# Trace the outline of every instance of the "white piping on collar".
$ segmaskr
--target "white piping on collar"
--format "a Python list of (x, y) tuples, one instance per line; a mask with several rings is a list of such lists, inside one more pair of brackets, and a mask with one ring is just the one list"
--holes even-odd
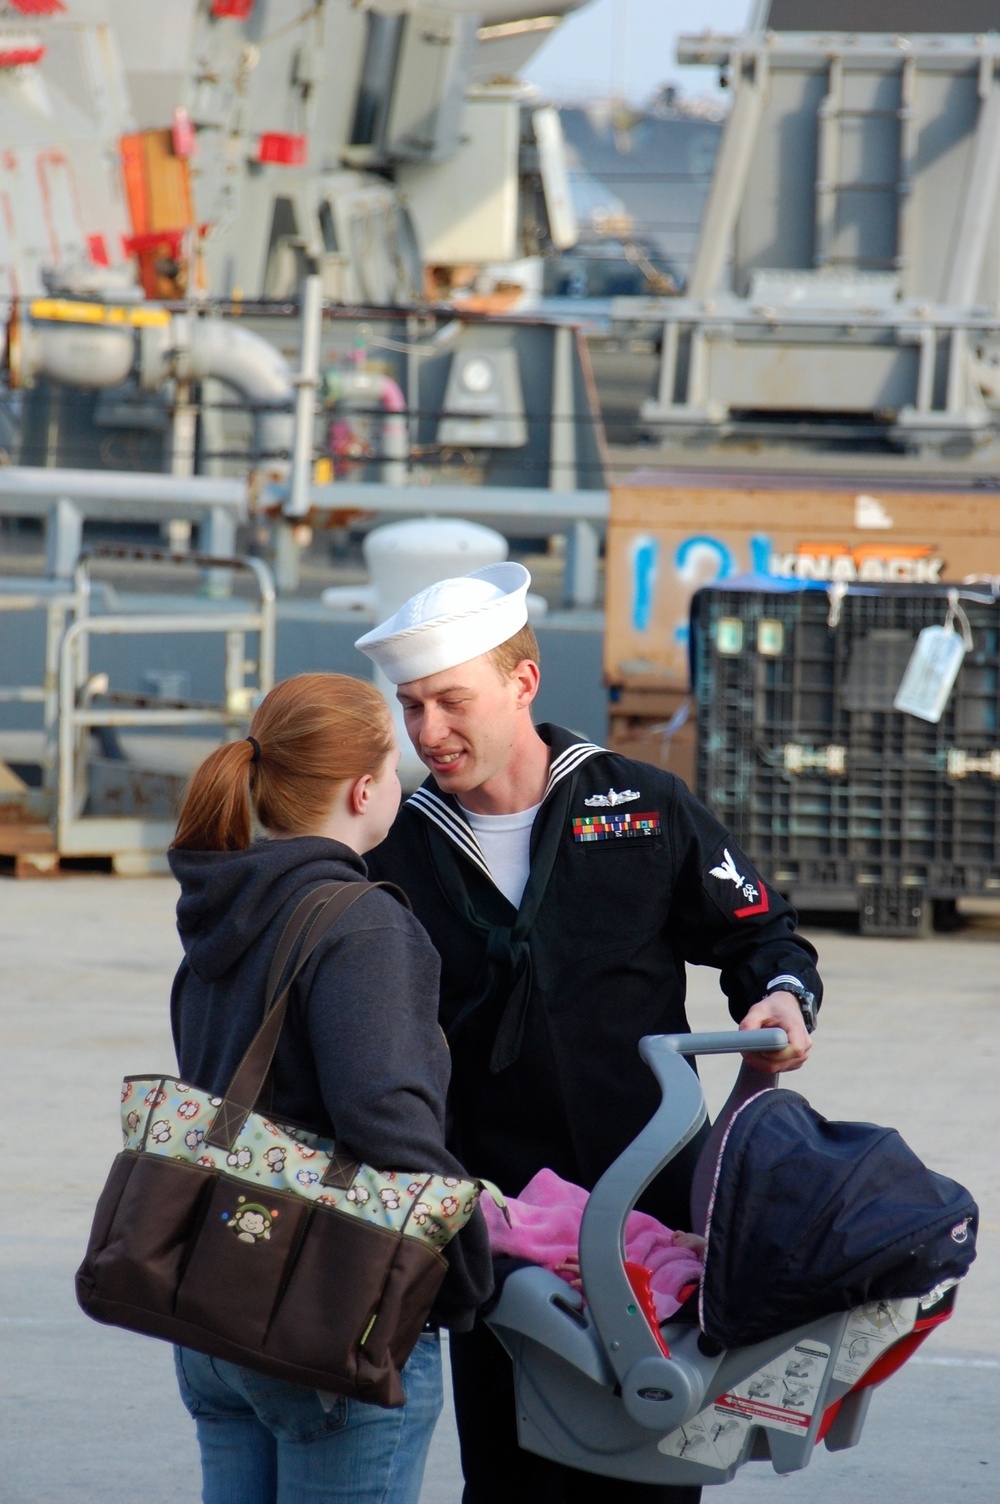
[[(496, 887), (495, 880), (471, 825), (451, 808), (440, 795), (428, 788), (420, 787), (406, 800), (437, 825), (470, 861), (480, 869)], [(542, 803), (554, 787), (590, 757), (606, 751), (602, 746), (588, 742), (578, 742), (572, 744), (556, 757), (551, 764)]]
[(554, 759), (550, 767), (549, 776), (543, 797), (543, 801), (558, 783), (575, 771), (577, 767), (592, 756), (607, 751), (602, 746), (588, 742), (573, 743)]
[(496, 885), (479, 843), (471, 826), (459, 815), (434, 791), (420, 787), (407, 800), (441, 829), (446, 836)]

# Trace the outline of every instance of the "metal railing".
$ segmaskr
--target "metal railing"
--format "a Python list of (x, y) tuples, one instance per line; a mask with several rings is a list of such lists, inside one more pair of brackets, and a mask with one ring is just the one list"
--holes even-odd
[(34, 582), (31, 587), (0, 594), (0, 613), (5, 616), (42, 610), (46, 613), (44, 656), (41, 682), (0, 686), (0, 705), (18, 704), (42, 706), (43, 749), (41, 762), (42, 776), (42, 793), (29, 790), (24, 801), (26, 810), (44, 819), (51, 808), (55, 779), (59, 693), (60, 647), (66, 631), (67, 619), (80, 613), (82, 598), (77, 590), (69, 591), (64, 584), (42, 589)]
[[(85, 790), (86, 758), (90, 732), (97, 729), (222, 727), (225, 739), (235, 739), (243, 731), (257, 702), (273, 686), (275, 659), (275, 589), (270, 570), (258, 559), (191, 554), (172, 555), (163, 551), (137, 548), (96, 549), (77, 566), (76, 587), (82, 608), (61, 637), (58, 672), (58, 750), (55, 818), (57, 851), (65, 857), (165, 852), (174, 832), (173, 822), (141, 816), (90, 816), (81, 813), (81, 789)], [(224, 637), (223, 697), (217, 704), (177, 699), (152, 703), (157, 696), (109, 694), (108, 675), (89, 673), (90, 644), (94, 637), (191, 635), (221, 633)], [(170, 613), (89, 615), (85, 607), (90, 595), (90, 562), (100, 558), (163, 563), (250, 573), (255, 578), (259, 599), (253, 604)], [(247, 658), (247, 637), (257, 635), (257, 658)]]
[(140, 472), (95, 471), (50, 467), (0, 466), (0, 516), (22, 517), (35, 516), (47, 519), (47, 573), (58, 578), (70, 578), (81, 552), (83, 520), (171, 523), (176, 519), (200, 524), (205, 554), (234, 554), (237, 526), (249, 517), (247, 482), (236, 478), (188, 476)]

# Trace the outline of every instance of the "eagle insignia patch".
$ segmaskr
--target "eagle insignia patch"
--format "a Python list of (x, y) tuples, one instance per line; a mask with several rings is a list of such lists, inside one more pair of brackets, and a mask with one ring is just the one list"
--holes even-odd
[[(713, 858), (714, 864), (707, 869), (706, 878), (710, 881), (709, 890), (717, 905), (725, 912), (728, 907), (723, 896), (728, 897), (734, 906), (729, 910), (734, 918), (743, 919), (755, 914), (766, 914), (769, 910), (769, 901), (766, 886), (747, 865), (746, 873), (742, 872), (728, 849), (724, 847)], [(732, 884), (732, 893), (720, 885)]]

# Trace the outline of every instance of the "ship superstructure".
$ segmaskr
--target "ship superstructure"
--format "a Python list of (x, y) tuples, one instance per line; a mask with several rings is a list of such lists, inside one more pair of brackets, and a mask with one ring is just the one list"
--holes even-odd
[(139, 281), (147, 297), (294, 295), (307, 269), (319, 270), (325, 298), (348, 303), (408, 303), (423, 297), (425, 263), (448, 268), (472, 261), (514, 259), (537, 230), (538, 212), (558, 244), (570, 244), (576, 232), (564, 196), (551, 112), (541, 113), (529, 144), (540, 158), (541, 207), (523, 202), (522, 113), (526, 96), (516, 71), (581, 0), (550, 0), (541, 15), (530, 0), (357, 3), (337, 0), (170, 0), (10, 0), (0, 11), (0, 116), (5, 148), (0, 161), (0, 285), (11, 297), (33, 295), (52, 285), (94, 288)]

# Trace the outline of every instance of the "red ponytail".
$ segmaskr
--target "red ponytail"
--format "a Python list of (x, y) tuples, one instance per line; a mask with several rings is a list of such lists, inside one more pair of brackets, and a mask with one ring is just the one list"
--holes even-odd
[(307, 834), (326, 817), (337, 785), (378, 771), (395, 743), (391, 717), (382, 695), (368, 682), (339, 674), (310, 673), (294, 676), (273, 687), (257, 709), (248, 729), (260, 748), (259, 760), (249, 739), (224, 745), (209, 755), (192, 776), (184, 800), (172, 846), (190, 850), (243, 850), (251, 844), (253, 815), (264, 829), (284, 835)]

